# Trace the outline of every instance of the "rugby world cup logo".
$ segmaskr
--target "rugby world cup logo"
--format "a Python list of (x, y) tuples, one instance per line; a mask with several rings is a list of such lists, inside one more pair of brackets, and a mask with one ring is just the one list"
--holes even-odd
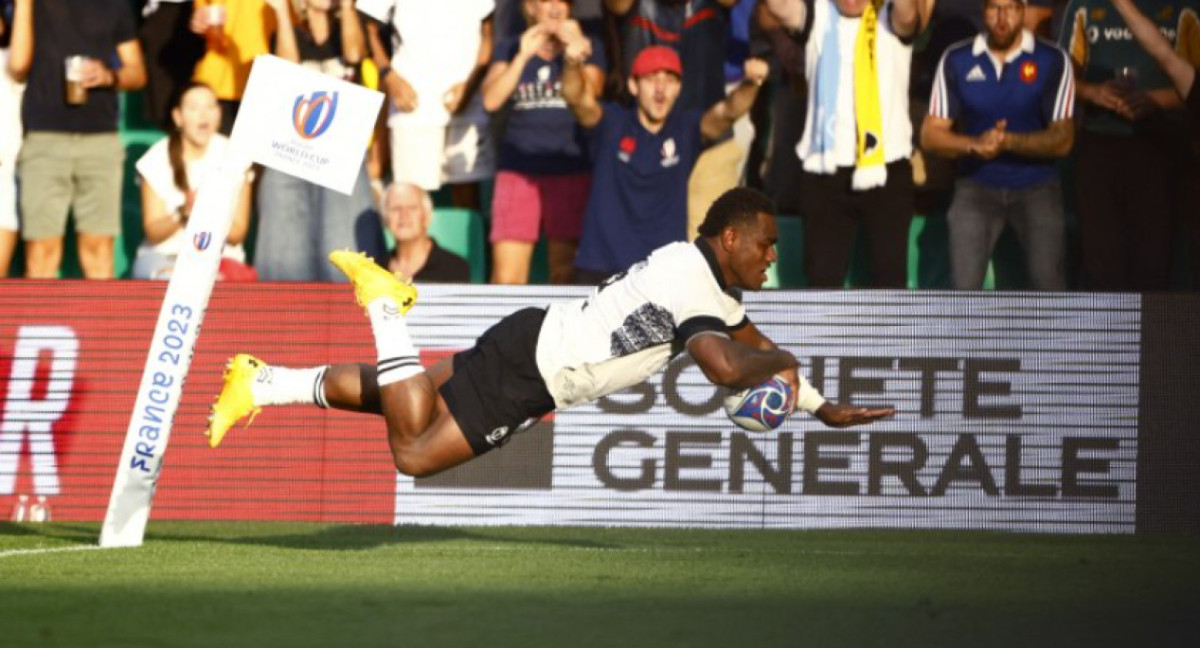
[(314, 139), (322, 135), (328, 128), (332, 122), (337, 108), (338, 92), (315, 91), (309, 96), (300, 95), (296, 98), (293, 108), (292, 120), (295, 131), (303, 139)]
[(211, 232), (205, 231), (197, 232), (193, 237), (193, 242), (196, 249), (200, 251), (206, 250), (210, 245), (212, 238)]

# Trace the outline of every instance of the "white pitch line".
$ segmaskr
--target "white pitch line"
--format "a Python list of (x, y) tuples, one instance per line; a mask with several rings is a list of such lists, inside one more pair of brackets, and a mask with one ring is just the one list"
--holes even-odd
[(0, 551), (0, 558), (3, 558), (16, 556), (63, 552), (92, 550), (101, 549), (100, 545), (71, 545), (73, 546), (29, 549), (5, 550)]

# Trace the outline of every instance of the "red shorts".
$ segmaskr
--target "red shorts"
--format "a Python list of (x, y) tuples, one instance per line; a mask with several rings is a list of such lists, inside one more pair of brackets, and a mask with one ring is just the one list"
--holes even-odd
[(536, 242), (542, 233), (550, 240), (577, 240), (581, 234), (591, 181), (591, 173), (563, 175), (531, 175), (510, 171), (500, 171), (495, 175), (490, 242), (511, 241)]

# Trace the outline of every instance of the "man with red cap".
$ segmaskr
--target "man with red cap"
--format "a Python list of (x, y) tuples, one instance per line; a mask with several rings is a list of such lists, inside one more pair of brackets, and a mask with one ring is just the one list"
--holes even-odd
[(562, 95), (582, 126), (590, 131), (593, 179), (576, 262), (577, 278), (581, 283), (596, 283), (646, 257), (653, 250), (669, 242), (687, 240), (688, 178), (703, 147), (721, 137), (739, 117), (748, 112), (769, 69), (762, 59), (747, 58), (743, 83), (706, 111), (673, 109), (681, 91), (683, 68), (678, 54), (666, 46), (653, 46), (643, 49), (633, 62), (628, 88), (636, 104), (631, 107), (599, 102), (587, 76), (581, 72), (591, 44), (586, 38), (577, 38), (567, 45)]

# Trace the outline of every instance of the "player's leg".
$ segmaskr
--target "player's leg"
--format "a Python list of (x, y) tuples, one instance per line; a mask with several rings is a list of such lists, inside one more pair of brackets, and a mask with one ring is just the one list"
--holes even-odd
[[(340, 251), (330, 254), (330, 260), (353, 282), (358, 303), (365, 307), (372, 326), (377, 352), (375, 379), (380, 408), (387, 424), (389, 444), (397, 469), (404, 474), (422, 476), (438, 472), (472, 459), (476, 453), (464, 436), (439, 393), (439, 387), (454, 373), (449, 360), (439, 363), (433, 372), (427, 372), (420, 363), (418, 353), (408, 332), (405, 314), (415, 302), (416, 290), (363, 254)], [(369, 399), (372, 388), (369, 371), (340, 369), (327, 386), (327, 391), (346, 404), (362, 404)]]
[(417, 436), (431, 423), (437, 389), (451, 374), (450, 359), (443, 360), (427, 373), (421, 366), (403, 319), (403, 313), (415, 303), (416, 291), (360, 254), (339, 251), (335, 256), (341, 269), (354, 280), (359, 303), (366, 305), (375, 335), (379, 361), (375, 366), (348, 363), (304, 368), (274, 366), (247, 354), (234, 355), (226, 367), (223, 387), (212, 408), (206, 433), (211, 447), (218, 446), (230, 428), (243, 418), (249, 418), (248, 425), (264, 406), (308, 403), (321, 407), (388, 415), (383, 404), (381, 385), (398, 384), (385, 390), (394, 405), (390, 408), (389, 435)]

